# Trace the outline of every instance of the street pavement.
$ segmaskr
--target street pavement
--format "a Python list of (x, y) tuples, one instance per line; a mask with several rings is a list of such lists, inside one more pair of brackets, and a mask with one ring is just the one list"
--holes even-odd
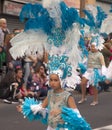
[[(82, 104), (80, 104), (76, 103), (80, 100), (81, 96), (81, 95), (77, 93), (73, 93), (74, 95), (75, 101), (79, 110), (80, 110), (81, 115), (86, 119), (88, 123), (90, 123), (91, 126), (93, 130), (112, 130), (112, 92), (101, 92), (99, 95), (99, 104), (95, 106), (90, 106), (90, 104), (92, 101), (92, 96), (90, 95), (87, 96), (87, 100), (86, 102)], [(38, 121), (35, 121), (31, 122), (24, 118), (22, 114), (17, 112), (15, 104), (7, 104), (2, 102), (2, 99), (0, 102), (0, 130), (46, 130), (47, 126), (44, 125)]]
[(107, 125), (109, 126), (106, 126), (94, 129), (95, 130), (112, 130), (112, 125)]

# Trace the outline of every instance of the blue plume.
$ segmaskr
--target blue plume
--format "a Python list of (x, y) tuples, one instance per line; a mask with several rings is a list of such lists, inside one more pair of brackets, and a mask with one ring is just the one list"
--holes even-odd
[(63, 74), (62, 79), (64, 79), (68, 76), (69, 77), (72, 75), (71, 70), (72, 72), (72, 68), (71, 65), (67, 64), (68, 58), (68, 57), (63, 55), (61, 58), (61, 61), (59, 61), (63, 64), (59, 67), (63, 70)]
[(79, 16), (77, 10), (74, 8), (70, 8), (63, 2), (61, 2), (60, 5), (61, 10), (62, 14), (61, 16), (62, 24), (62, 30), (66, 31), (67, 29), (71, 28), (73, 23), (76, 22), (78, 22)]
[(89, 11), (88, 10), (84, 10), (84, 12), (87, 17), (87, 19), (83, 18), (81, 19), (85, 22), (84, 23), (91, 27), (94, 27), (95, 26), (95, 22), (93, 14)]
[(40, 29), (44, 31), (45, 33), (50, 34), (51, 34), (51, 31), (55, 24), (55, 21), (50, 17), (48, 12), (47, 9), (43, 8), (42, 5), (38, 4), (27, 4), (25, 5), (24, 5), (21, 11), (20, 16), (20, 20), (23, 21), (26, 19), (27, 20), (25, 26), (25, 31), (29, 30), (30, 29), (36, 30)]
[(86, 72), (87, 68), (83, 63), (79, 63), (78, 65), (80, 69), (81, 74), (84, 74)]
[(97, 10), (96, 21), (92, 13), (88, 10), (84, 10), (84, 12), (87, 17), (87, 19), (83, 18), (82, 17), (82, 21), (85, 21), (83, 22), (92, 28), (89, 29), (93, 28), (94, 29), (95, 28), (94, 32), (95, 30), (100, 28), (103, 21), (107, 16), (107, 14), (103, 11), (101, 7), (97, 6)]
[(70, 65), (66, 62), (68, 61), (68, 57), (64, 55), (60, 56), (56, 55), (52, 55), (54, 56), (49, 56), (49, 60), (48, 67), (51, 73), (54, 71), (59, 70), (60, 69), (63, 73), (62, 77), (61, 78), (61, 79), (65, 79), (65, 78), (70, 76), (73, 74), (71, 73), (72, 69), (71, 65)]
[(62, 41), (65, 39), (65, 35), (64, 31), (61, 30), (61, 28), (57, 28), (53, 30), (51, 35), (49, 36), (47, 40), (49, 44), (54, 44), (54, 46), (58, 47), (62, 46), (64, 42)]
[(94, 86), (97, 87), (99, 82), (102, 81), (103, 81), (107, 78), (106, 77), (101, 75), (98, 70), (99, 69), (94, 69), (94, 78), (93, 76), (94, 80)]
[(96, 23), (96, 27), (99, 28), (100, 28), (104, 19), (107, 18), (107, 14), (103, 11), (101, 7), (97, 6), (97, 10)]
[(78, 42), (84, 56), (88, 56), (88, 51), (86, 47), (84, 38), (82, 37), (81, 36), (79, 41), (80, 42)]
[(40, 102), (35, 100), (34, 98), (25, 98), (25, 100), (22, 106), (22, 112), (25, 117), (30, 121), (36, 120), (40, 120), (42, 123), (47, 124), (47, 123), (48, 114), (47, 113), (45, 118), (43, 118), (43, 116), (39, 113), (38, 112), (35, 116), (33, 113), (30, 107), (32, 105), (39, 104)]
[(71, 108), (64, 107), (62, 108), (62, 112), (61, 116), (64, 121), (66, 125), (62, 126), (68, 128), (70, 130), (92, 130), (90, 126), (90, 123), (89, 125), (83, 117), (79, 117), (77, 113)]
[(34, 17), (32, 13), (32, 5), (33, 4), (29, 3), (27, 4), (26, 4), (23, 6), (19, 16), (20, 20), (20, 21), (24, 22), (25, 19), (33, 18)]

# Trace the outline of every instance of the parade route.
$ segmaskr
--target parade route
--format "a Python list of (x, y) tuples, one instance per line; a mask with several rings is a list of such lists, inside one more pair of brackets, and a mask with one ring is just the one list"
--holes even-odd
[[(112, 96), (112, 92), (103, 92), (99, 94), (99, 103), (98, 105), (94, 107), (90, 106), (90, 104), (92, 100), (92, 96), (88, 95), (87, 97), (87, 101), (83, 104), (79, 104), (77, 103), (79, 100), (81, 95), (79, 94), (74, 94), (74, 97), (81, 114), (87, 121), (87, 122), (91, 124), (92, 130), (112, 130), (112, 113), (111, 115), (112, 107), (112, 102), (111, 100)], [(0, 101), (0, 122), (1, 130), (18, 130), (22, 129), (26, 130), (30, 129), (37, 130), (46, 130), (46, 127), (48, 127), (44, 125), (38, 121), (31, 122), (26, 119), (24, 119), (22, 114), (18, 113), (16, 109), (16, 105), (12, 104), (7, 104)]]
[(92, 130), (112, 130), (112, 125), (108, 125), (110, 126), (106, 126), (94, 129)]

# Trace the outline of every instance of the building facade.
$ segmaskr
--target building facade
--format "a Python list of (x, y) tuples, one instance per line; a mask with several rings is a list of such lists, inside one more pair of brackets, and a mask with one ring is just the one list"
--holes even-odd
[(26, 3), (33, 2), (31, 3), (36, 3), (36, 2), (40, 3), (42, 1), (40, 0), (0, 0), (0, 18), (6, 18), (7, 20), (7, 24), (10, 31), (11, 31), (16, 28), (21, 29), (25, 28), (24, 27), (24, 23), (21, 23), (19, 19), (19, 14), (23, 5)]
[[(2, 17), (7, 19), (8, 28), (11, 30), (9, 31), (11, 31), (16, 28), (22, 29), (23, 27), (24, 29), (24, 23), (21, 23), (19, 19), (19, 14), (23, 5), (26, 3), (30, 3), (28, 2), (33, 3), (41, 3), (41, 0), (0, 0), (0, 18), (2, 18)], [(73, 4), (74, 8), (76, 5), (76, 8), (80, 8), (82, 6), (80, 6), (81, 1), (85, 1), (85, 4), (95, 4), (100, 6), (104, 9), (106, 13), (109, 13), (110, 7), (111, 9), (112, 0), (64, 0), (68, 5), (72, 6), (73, 3), (74, 5)]]

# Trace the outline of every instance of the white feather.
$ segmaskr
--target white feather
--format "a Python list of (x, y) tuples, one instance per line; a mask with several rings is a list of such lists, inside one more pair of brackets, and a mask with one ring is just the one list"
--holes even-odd
[(112, 61), (111, 61), (107, 69), (107, 71), (106, 75), (107, 79), (111, 79), (112, 81)]
[(51, 6), (55, 3), (56, 4), (57, 3), (58, 4), (63, 0), (43, 0), (42, 3), (43, 7), (46, 8), (53, 7)]
[(10, 52), (13, 58), (16, 59), (18, 57), (23, 57), (25, 54), (27, 50), (27, 54), (29, 52), (30, 55), (32, 52), (35, 53), (37, 52), (41, 54), (43, 53), (43, 48), (45, 43), (46, 45), (47, 38), (48, 36), (44, 33), (41, 31), (37, 31), (29, 30), (31, 31), (23, 32), (19, 34), (13, 38), (12, 38), (10, 42), (11, 42), (12, 48), (11, 47)]
[(74, 24), (73, 29), (66, 32), (66, 37), (65, 42), (66, 48), (66, 52), (69, 58), (69, 61), (68, 62), (74, 66), (76, 69), (78, 64), (81, 60), (81, 50), (80, 50), (78, 42), (79, 42), (80, 37), (79, 28), (77, 24)]
[(103, 33), (107, 33), (108, 34), (112, 32), (112, 27), (111, 29), (112, 23), (112, 15), (108, 15), (108, 17), (104, 20), (102, 24), (100, 32), (101, 31)]

